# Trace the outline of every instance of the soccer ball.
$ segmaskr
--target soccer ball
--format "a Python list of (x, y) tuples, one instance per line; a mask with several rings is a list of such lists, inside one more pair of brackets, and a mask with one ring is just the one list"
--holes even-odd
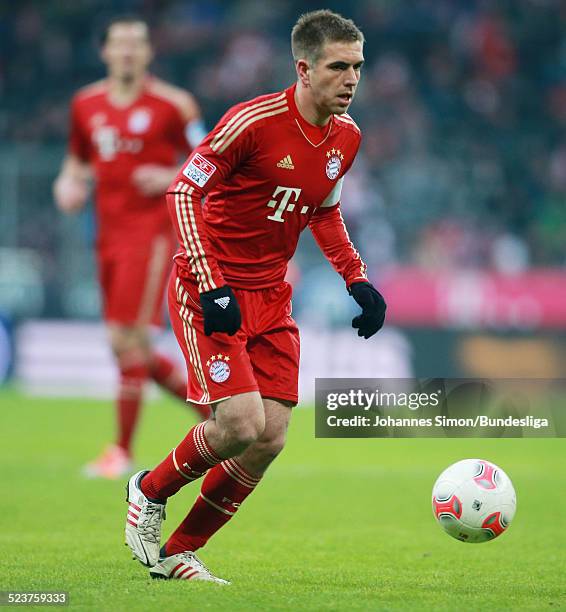
[(494, 539), (505, 531), (514, 517), (516, 509), (516, 494), (511, 481), (504, 471), (496, 465), (487, 461), (478, 459), (465, 459), (452, 465), (442, 472), (433, 487), (432, 496), (433, 513), (441, 526), (449, 535), (461, 541), (471, 543), (480, 543)]

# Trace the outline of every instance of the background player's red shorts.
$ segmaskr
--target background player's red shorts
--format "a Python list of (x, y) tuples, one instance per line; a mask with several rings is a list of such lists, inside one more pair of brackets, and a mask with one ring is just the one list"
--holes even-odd
[(215, 333), (208, 337), (204, 335), (204, 325), (196, 283), (179, 279), (174, 265), (169, 287), (169, 308), (172, 325), (187, 362), (188, 376), (187, 399), (192, 402), (204, 404), (213, 403), (240, 393), (258, 391), (264, 397), (287, 400), (293, 403), (298, 402), (298, 377), (300, 344), (298, 328), (291, 316), (291, 287), (286, 281), (273, 288), (254, 290), (233, 289), (242, 312), (242, 327), (233, 337), (223, 333)]
[(104, 320), (114, 322), (126, 325), (163, 325), (163, 300), (176, 244), (174, 236), (160, 234), (152, 238), (140, 248), (125, 250), (117, 254), (98, 253), (99, 278), (102, 291)]

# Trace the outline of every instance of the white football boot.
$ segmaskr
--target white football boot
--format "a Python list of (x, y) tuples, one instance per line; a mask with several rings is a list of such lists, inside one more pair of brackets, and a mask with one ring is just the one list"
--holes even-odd
[(140, 481), (149, 472), (145, 470), (136, 473), (130, 479), (126, 487), (128, 508), (125, 530), (125, 540), (132, 552), (133, 556), (146, 566), (151, 567), (157, 563), (159, 558), (161, 527), (162, 522), (165, 518), (165, 504), (150, 501), (143, 493), (140, 488)]
[(155, 579), (170, 579), (193, 580), (207, 581), (229, 586), (229, 581), (214, 576), (210, 571), (198, 558), (194, 552), (187, 551), (160, 559), (150, 570), (150, 576)]

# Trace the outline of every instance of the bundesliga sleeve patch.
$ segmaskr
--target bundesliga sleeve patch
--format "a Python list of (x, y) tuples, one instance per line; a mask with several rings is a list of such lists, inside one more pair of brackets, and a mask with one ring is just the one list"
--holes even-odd
[(204, 187), (216, 170), (216, 166), (197, 153), (196, 153), (184, 169), (183, 174), (199, 187)]

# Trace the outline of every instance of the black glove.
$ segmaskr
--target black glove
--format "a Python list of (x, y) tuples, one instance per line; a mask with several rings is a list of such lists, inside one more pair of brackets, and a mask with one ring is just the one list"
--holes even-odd
[(209, 336), (215, 332), (223, 332), (227, 333), (231, 336), (237, 332), (241, 325), (241, 314), (239, 306), (235, 296), (232, 290), (227, 284), (216, 289), (206, 292), (200, 294), (200, 301), (203, 311), (205, 336)]
[(358, 336), (368, 339), (383, 327), (385, 318), (386, 304), (382, 295), (368, 282), (356, 282), (351, 285), (348, 290), (350, 294), (360, 306), (363, 313), (353, 318), (352, 323), (352, 327), (358, 329)]

